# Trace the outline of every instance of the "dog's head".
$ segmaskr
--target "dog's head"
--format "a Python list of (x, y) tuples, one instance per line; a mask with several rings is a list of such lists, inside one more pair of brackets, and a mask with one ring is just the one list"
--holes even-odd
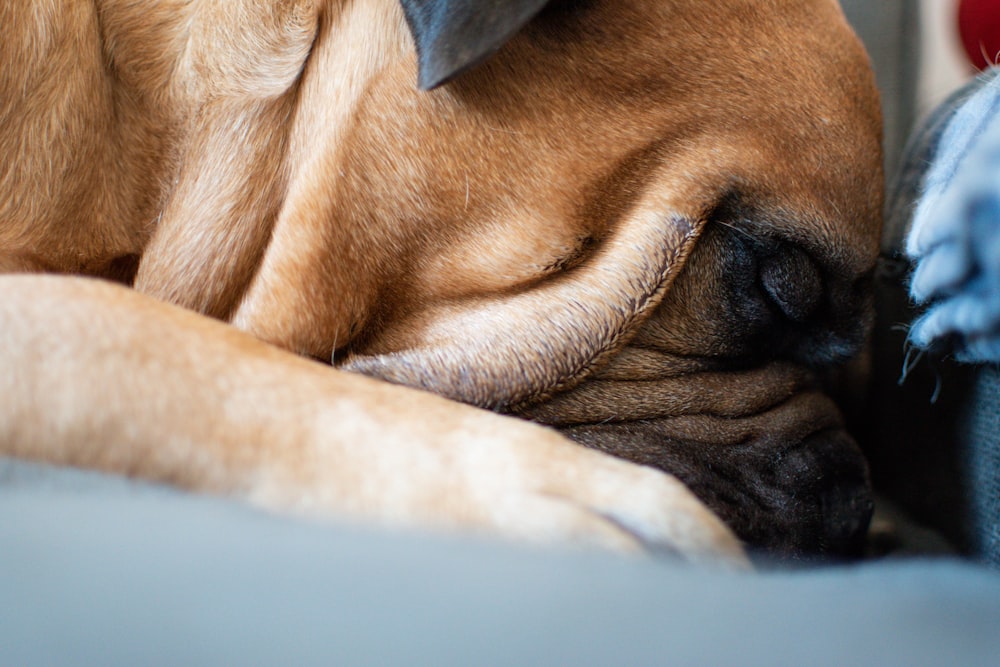
[(402, 0), (402, 9), (386, 0), (339, 4), (323, 13), (297, 92), (298, 106), (289, 141), (288, 193), (263, 264), (236, 319), (261, 337), (364, 373), (493, 409), (512, 411), (559, 426), (581, 442), (669, 470), (682, 478), (751, 541), (778, 547), (841, 550), (855, 546), (870, 511), (863, 461), (842, 430), (837, 411), (816, 387), (811, 370), (846, 361), (858, 351), (869, 325), (869, 286), (877, 250), (881, 203), (880, 123), (877, 96), (866, 56), (834, 0), (726, 0), (721, 2), (637, 0)]

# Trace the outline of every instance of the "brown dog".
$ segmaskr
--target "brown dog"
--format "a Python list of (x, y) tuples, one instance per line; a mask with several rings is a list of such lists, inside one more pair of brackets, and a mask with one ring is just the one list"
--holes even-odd
[(0, 452), (165, 480), (193, 489), (241, 496), (270, 507), (492, 530), (534, 539), (573, 538), (628, 548), (643, 544), (702, 556), (740, 552), (733, 535), (674, 478), (572, 444), (550, 430), (302, 359), (308, 357), (452, 399), (561, 426), (579, 442), (676, 473), (748, 540), (781, 548), (845, 550), (856, 544), (870, 510), (863, 462), (806, 368), (842, 361), (859, 349), (867, 323), (867, 288), (877, 248), (881, 180), (877, 99), (865, 56), (833, 1), (517, 0), (498, 10), (483, 0), (336, 0), (23, 3), (7, 0), (0, 7), (0, 156), (0, 271), (91, 275), (119, 280), (135, 290), (75, 277), (9, 276), (0, 280)]

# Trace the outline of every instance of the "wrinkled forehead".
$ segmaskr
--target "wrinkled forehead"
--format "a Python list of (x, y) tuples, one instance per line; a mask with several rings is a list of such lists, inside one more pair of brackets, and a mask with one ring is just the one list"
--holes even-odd
[[(476, 0), (401, 0), (413, 39), (395, 65), (370, 81), (359, 113), (370, 114), (352, 145), (367, 163), (391, 164), (406, 156), (440, 176), (427, 186), (440, 189), (440, 179), (455, 172), (463, 185), (475, 176), (530, 207), (532, 191), (516, 185), (528, 179), (545, 183), (548, 202), (563, 194), (561, 207), (587, 207), (588, 193), (598, 192), (605, 207), (617, 190), (628, 204), (628, 191), (646, 187), (659, 174), (674, 171), (665, 181), (692, 194), (692, 216), (705, 201), (738, 197), (750, 208), (778, 213), (753, 219), (766, 232), (793, 239), (804, 219), (812, 220), (809, 242), (827, 257), (844, 248), (843, 270), (860, 273), (874, 260), (881, 207), (881, 124), (877, 94), (869, 61), (835, 0), (728, 0), (724, 2), (641, 0), (512, 0), (499, 23), (479, 18)], [(428, 91), (414, 87), (414, 60), (422, 80), (435, 88)], [(462, 20), (450, 29), (444, 18), (454, 13)]]
[(612, 162), (642, 152), (648, 165), (698, 153), (691, 170), (729, 180), (728, 184), (712, 184), (725, 192), (739, 191), (772, 208), (786, 208), (789, 216), (840, 217), (848, 221), (842, 231), (849, 236), (868, 235), (880, 209), (881, 123), (877, 93), (868, 57), (833, 0), (729, 0), (725, 2), (630, 0), (564, 0), (549, 3), (494, 55), (447, 85), (449, 98), (464, 109), (492, 117), (526, 136), (539, 135), (552, 151), (570, 142), (576, 152), (593, 150), (592, 159)]
[[(661, 145), (660, 161), (668, 161), (678, 155), (695, 155), (692, 167), (723, 181), (712, 185), (718, 193), (743, 198), (749, 207), (776, 212), (767, 219), (778, 235), (793, 236), (803, 217), (815, 220), (811, 242), (824, 245), (828, 256), (837, 246), (858, 251), (859, 256), (845, 259), (847, 270), (856, 270), (873, 260), (881, 205), (881, 120), (877, 90), (867, 55), (835, 1), (733, 0), (725, 2), (654, 2), (646, 0), (592, 1), (551, 3), (497, 59), (493, 75), (514, 84), (562, 89), (561, 101), (578, 109), (565, 115), (580, 118), (580, 108), (591, 110), (592, 122), (574, 123), (574, 132), (586, 132), (589, 125), (596, 133), (643, 135), (649, 146)], [(523, 66), (524, 77), (509, 76)]]
[[(570, 119), (580, 123), (571, 129), (584, 132), (596, 125), (609, 132), (607, 111), (616, 111), (615, 124), (639, 128), (652, 138), (681, 133), (710, 133), (719, 140), (756, 133), (770, 135), (769, 145), (796, 153), (867, 148), (880, 140), (878, 103), (868, 59), (835, 0), (727, 0), (723, 2), (634, 0), (511, 0), (501, 8), (478, 0), (401, 0), (414, 42), (421, 85), (427, 89), (446, 85), (463, 107), (507, 117), (515, 123), (520, 115), (538, 125)], [(531, 114), (543, 100), (545, 112)]]

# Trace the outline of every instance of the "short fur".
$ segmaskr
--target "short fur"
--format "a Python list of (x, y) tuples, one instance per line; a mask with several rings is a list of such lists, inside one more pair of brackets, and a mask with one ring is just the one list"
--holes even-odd
[[(881, 195), (879, 107), (866, 57), (833, 0), (553, 1), (484, 63), (429, 93), (416, 87), (416, 51), (427, 52), (396, 0), (4, 2), (0, 4), (0, 202), (0, 270), (112, 278), (135, 289), (74, 277), (0, 277), (0, 452), (170, 481), (187, 488), (243, 496), (270, 507), (348, 513), (373, 519), (478, 528), (537, 539), (572, 538), (619, 546), (654, 545), (695, 555), (740, 553), (733, 535), (674, 478), (575, 446), (555, 432), (344, 371), (356, 371), (460, 401), (554, 423), (585, 444), (677, 472), (748, 540), (769, 532), (753, 528), (774, 512), (788, 528), (778, 546), (843, 549), (855, 543), (867, 520), (865, 467), (804, 369), (852, 356), (865, 335), (868, 284), (877, 249)], [(723, 470), (701, 464), (734, 445), (769, 454)], [(792, 451), (805, 451), (791, 479), (779, 475)]]

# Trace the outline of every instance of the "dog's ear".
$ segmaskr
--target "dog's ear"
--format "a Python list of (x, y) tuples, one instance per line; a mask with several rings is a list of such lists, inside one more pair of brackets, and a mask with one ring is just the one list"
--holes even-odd
[(548, 0), (400, 0), (416, 46), (419, 65), (419, 84), (422, 89), (428, 90), (438, 86), (489, 57), (514, 35), (546, 5)]

